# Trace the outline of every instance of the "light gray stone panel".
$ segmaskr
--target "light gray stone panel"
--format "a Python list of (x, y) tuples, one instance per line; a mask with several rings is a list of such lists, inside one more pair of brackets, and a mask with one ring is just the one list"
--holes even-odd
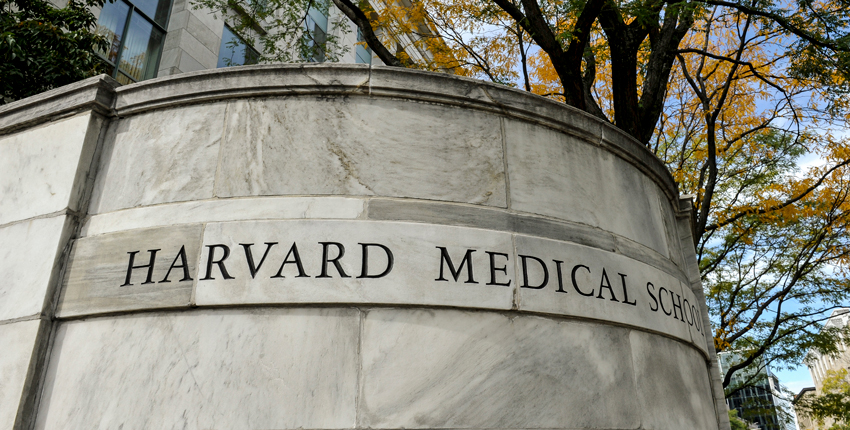
[(637, 387), (637, 395), (640, 401), (642, 413), (642, 428), (664, 430), (714, 430), (718, 429), (709, 382), (709, 376), (704, 357), (691, 348), (678, 342), (658, 336), (633, 330), (630, 337)]
[[(473, 229), (419, 224), (361, 221), (262, 221), (207, 224), (204, 236), (204, 247), (196, 292), (196, 304), (205, 305), (278, 303), (362, 303), (439, 305), (497, 309), (511, 309), (513, 300), (513, 286), (488, 285), (490, 272), (487, 251), (512, 254), (511, 234)], [(380, 244), (389, 248), (393, 255), (392, 269), (386, 276), (378, 278), (363, 278), (363, 248), (360, 243)], [(348, 278), (343, 278), (333, 264), (327, 264), (326, 278), (321, 278), (324, 247), (319, 242), (338, 242), (344, 246), (346, 254), (338, 261)], [(231, 254), (224, 263), (231, 279), (224, 278), (219, 266), (213, 264), (210, 276), (215, 279), (206, 280), (211, 245), (226, 244)], [(368, 247), (368, 275), (377, 276), (388, 267), (387, 253), (378, 246)], [(456, 282), (447, 264), (443, 264), (444, 281), (439, 281), (442, 251), (436, 247), (445, 247), (460, 275)], [(497, 257), (496, 265), (505, 268), (505, 272), (498, 272), (497, 283), (513, 279), (513, 265)], [(471, 254), (474, 283), (468, 283), (468, 264), (461, 269), (461, 262), (469, 249), (474, 250)], [(306, 277), (300, 277), (292, 255), (288, 255), (294, 242), (296, 246)], [(253, 278), (250, 272), (246, 249), (239, 244), (251, 244), (251, 256), (258, 270)], [(328, 259), (338, 256), (338, 246), (327, 245)], [(216, 261), (223, 256), (225, 250), (218, 248), (213, 256)], [(286, 258), (289, 262), (281, 273), (282, 278), (275, 278)], [(267, 248), (269, 252), (265, 261), (259, 265)], [(278, 243), (270, 248), (265, 243)]]
[(40, 320), (32, 320), (0, 325), (0, 367), (0, 407), (0, 429), (12, 429), (16, 419), (24, 388), (39, 329)]
[(367, 218), (378, 220), (409, 221), (464, 226), (493, 230), (515, 232), (521, 234), (571, 242), (618, 253), (658, 268), (685, 281), (686, 276), (682, 269), (667, 257), (634, 241), (598, 228), (575, 222), (563, 221), (525, 213), (519, 214), (493, 208), (426, 201), (377, 198), (369, 198), (367, 212)]
[(80, 189), (75, 186), (78, 168), (84, 149), (92, 115), (87, 113), (0, 138), (0, 196), (0, 225), (19, 220), (63, 210), (71, 205), (74, 210)]
[(331, 219), (357, 219), (364, 213), (365, 199), (328, 197), (272, 197), (210, 200), (157, 205), (107, 213), (90, 217), (83, 226), (82, 236), (90, 236), (124, 230), (179, 224), (232, 221), (247, 219), (308, 219), (312, 218)]
[[(203, 225), (180, 226), (137, 230), (78, 239), (74, 245), (70, 259), (57, 313), (61, 317), (107, 312), (189, 306), (191, 298), (193, 283), (196, 278), (198, 256)], [(139, 267), (132, 270), (130, 285), (125, 285), (130, 261), (130, 253), (138, 251), (133, 257), (133, 266), (144, 266), (150, 263), (151, 255), (149, 250), (157, 249), (150, 283), (146, 283), (149, 267)], [(185, 275), (182, 265), (181, 248), (185, 250), (186, 262), (191, 279), (183, 280)]]
[(682, 282), (682, 289), (683, 305), (687, 310), (685, 317), (685, 322), (687, 323), (691, 338), (693, 344), (697, 346), (704, 354), (708, 355), (707, 344), (709, 341), (713, 343), (710, 328), (705, 326), (702, 318), (704, 311), (703, 307), (705, 302), (704, 296), (698, 295), (686, 284)]
[(641, 410), (636, 396), (627, 329), (526, 316), (510, 317), (498, 314), (439, 310), (387, 310), (369, 310), (363, 323), (362, 356), (362, 385), (358, 427), (378, 429), (418, 428), (522, 428), (526, 429), (571, 428), (615, 429), (638, 428), (641, 422)]
[(656, 193), (657, 185), (643, 173), (629, 163), (607, 151), (571, 136), (532, 124), (505, 119), (505, 131), (507, 147), (511, 202), (512, 209), (544, 215), (586, 224), (624, 236), (668, 256), (666, 234)]
[(218, 53), (221, 43), (224, 24), (223, 20), (216, 17), (206, 9), (189, 9), (190, 14), (187, 21), (186, 30), (193, 36), (208, 50), (216, 57), (216, 63), (213, 63), (212, 68), (216, 67)]
[(0, 292), (0, 321), (41, 314), (45, 303), (58, 251), (64, 246), (63, 233), (67, 216), (56, 216), (58, 217), (34, 219), (0, 228)]
[(200, 61), (185, 51), (180, 48), (181, 52), (179, 56), (179, 60), (178, 67), (185, 73), (195, 71), (202, 71), (207, 69)]
[(256, 309), (195, 311), (171, 314), (152, 314), (65, 322), (57, 330), (53, 356), (48, 369), (37, 429), (74, 428), (101, 429), (333, 429), (352, 428), (354, 424), (357, 372), (358, 311), (350, 309)]
[(113, 122), (110, 126), (89, 213), (100, 213), (139, 206), (170, 202), (205, 199), (213, 197), (214, 180), (222, 131), (225, 106), (224, 102), (205, 105), (171, 109), (127, 117)]
[(499, 119), (479, 112), (413, 102), (353, 97), (334, 96), (325, 99), (301, 98), (246, 100), (233, 102), (228, 111), (227, 131), (222, 154), (222, 163), (217, 180), (216, 195), (224, 196), (307, 194), (378, 195), (393, 197), (409, 197), (498, 206), (506, 206), (505, 182)]
[[(679, 279), (653, 267), (617, 254), (570, 243), (516, 235), (516, 254), (528, 256), (515, 259), (519, 296), (519, 309), (523, 310), (589, 318), (625, 324), (657, 331), (690, 342), (692, 338), (682, 308), (673, 307), (673, 299), (678, 306), (685, 299)], [(540, 259), (546, 266), (545, 272), (540, 262), (533, 258)], [(527, 270), (521, 267), (524, 259)], [(527, 285), (525, 279), (526, 271), (528, 279)], [(575, 286), (572, 280), (575, 272)], [(558, 271), (559, 265), (561, 269), (560, 277)]]

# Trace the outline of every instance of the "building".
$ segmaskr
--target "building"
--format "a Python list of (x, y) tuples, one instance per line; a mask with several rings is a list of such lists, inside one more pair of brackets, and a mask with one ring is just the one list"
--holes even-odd
[[(794, 427), (790, 419), (790, 403), (782, 397), (778, 379), (768, 366), (754, 365), (749, 368), (740, 370), (733, 375), (731, 386), (739, 384), (749, 385), (727, 397), (726, 401), (729, 408), (737, 410), (740, 418), (756, 425), (756, 428), (763, 430), (793, 430)], [(719, 362), (721, 369), (721, 375), (725, 373), (725, 370), (741, 360), (740, 354), (733, 352), (718, 353)]]
[[(806, 361), (815, 387), (805, 388), (798, 394), (797, 399), (806, 396), (821, 395), (824, 382), (828, 375), (828, 371), (836, 371), (850, 368), (850, 352), (846, 341), (838, 344), (838, 353), (834, 355), (823, 355), (811, 350), (807, 353)], [(850, 308), (835, 309), (823, 326), (839, 328), (850, 326)], [(834, 422), (828, 418), (820, 426), (811, 420), (802, 413), (798, 413), (799, 430), (816, 430), (830, 428)]]
[[(193, 6), (193, 0), (115, 0), (106, 2), (101, 10), (94, 12), (98, 19), (97, 31), (106, 37), (110, 45), (107, 51), (97, 53), (109, 63), (109, 73), (121, 83), (127, 84), (157, 77), (202, 70), (256, 63), (261, 48), (251, 46), (239, 37), (232, 29), (234, 18), (221, 16), (208, 9)], [(347, 47), (347, 51), (337, 59), (342, 63), (383, 63), (365, 46), (360, 42), (362, 38), (356, 26), (332, 5), (327, 4), (310, 7), (304, 17), (301, 37), (309, 33), (311, 41), (324, 41), (331, 35), (336, 37), (339, 46)], [(413, 40), (417, 38), (412, 35), (400, 35), (397, 42), (413, 60), (427, 60), (431, 55), (413, 46)], [(325, 62), (323, 49), (318, 48), (306, 58), (301, 54), (295, 54), (294, 58), (307, 62)], [(381, 5), (375, 5), (378, 11)]]
[[(798, 411), (795, 406), (795, 413), (797, 420), (797, 430), (815, 430), (816, 423), (807, 415)], [(808, 387), (803, 389), (796, 395), (793, 403), (796, 405), (799, 401), (805, 398), (807, 399), (815, 396), (815, 387)]]

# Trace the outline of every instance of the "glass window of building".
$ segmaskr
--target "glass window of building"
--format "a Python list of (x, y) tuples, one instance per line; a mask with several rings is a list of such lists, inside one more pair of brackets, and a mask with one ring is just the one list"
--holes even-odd
[(358, 27), (357, 32), (357, 42), (359, 42), (356, 46), (355, 51), (356, 57), (355, 59), (356, 63), (360, 63), (371, 64), (372, 56), (372, 52), (370, 48), (365, 44), (365, 40), (360, 29)]
[(111, 75), (123, 84), (127, 84), (155, 77), (166, 32), (168, 17), (171, 7), (171, 0), (113, 0), (105, 2), (98, 21), (97, 32), (106, 38), (109, 44), (106, 51), (96, 50), (108, 63)]
[(219, 57), (217, 65), (218, 68), (254, 64), (258, 63), (259, 53), (231, 30), (228, 26), (225, 25), (219, 52)]
[(327, 37), (328, 19), (328, 8), (326, 3), (319, 1), (308, 9), (308, 13), (305, 20), (306, 32), (305, 36), (307, 50), (305, 60), (313, 62), (325, 62), (325, 49)]

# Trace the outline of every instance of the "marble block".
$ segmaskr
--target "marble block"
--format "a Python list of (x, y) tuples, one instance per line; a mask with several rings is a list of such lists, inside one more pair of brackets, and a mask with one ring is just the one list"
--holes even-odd
[(678, 342), (644, 332), (631, 331), (630, 338), (638, 396), (642, 413), (642, 428), (653, 429), (717, 430), (717, 423), (715, 417), (708, 369), (704, 357), (691, 348)]
[(50, 282), (57, 256), (66, 241), (63, 235), (67, 218), (65, 215), (48, 218), (40, 218), (17, 223), (0, 228), (0, 292), (0, 321), (37, 315), (43, 311), (50, 286)]
[(77, 182), (79, 165), (90, 160), (82, 160), (90, 124), (92, 120), (92, 114), (82, 114), (70, 118), (53, 122), (7, 136), (0, 137), (0, 195), (0, 225), (15, 221), (60, 211), (70, 206), (75, 210), (79, 191)]
[[(203, 225), (197, 224), (162, 228), (136, 230), (77, 239), (70, 258), (57, 313), (61, 317), (107, 312), (189, 306), (194, 283), (196, 279), (198, 257)], [(154, 264), (150, 267), (151, 255), (155, 255)], [(131, 257), (134, 268), (130, 271)]]
[(694, 323), (694, 310), (690, 309), (690, 305), (698, 306), (692, 298), (694, 294), (684, 295), (681, 283), (677, 278), (653, 267), (618, 254), (570, 243), (517, 235), (516, 246), (518, 256), (526, 256), (515, 258), (516, 272), (522, 274), (519, 279), (518, 300), (520, 310), (566, 315), (609, 321), (654, 330), (690, 342), (692, 338), (688, 322)]
[(501, 314), (444, 310), (423, 310), (388, 309), (369, 311), (364, 318), (362, 346), (362, 380), (358, 427), (376, 429), (423, 428), (454, 429), (551, 429), (562, 428), (617, 429), (638, 428), (641, 423), (641, 406), (635, 392), (635, 377), (631, 362), (628, 330), (611, 326), (588, 324), (529, 316), (506, 316)]
[(706, 327), (704, 315), (707, 315), (707, 310), (701, 307), (700, 303), (705, 303), (704, 296), (697, 295), (686, 283), (681, 283), (683, 302), (687, 299), (688, 305), (692, 307), (693, 313), (689, 312), (684, 316), (690, 333), (692, 343), (708, 357), (708, 350), (707, 343), (713, 343), (713, 340), (710, 327)]
[(407, 101), (340, 96), (323, 98), (250, 99), (232, 102), (228, 108), (227, 127), (222, 149), (222, 162), (216, 183), (216, 195), (223, 197), (258, 195), (373, 195), (430, 199), (504, 207), (506, 203), (504, 167), (499, 118), (483, 113)]
[(240, 310), (212, 310), (105, 318), (67, 322), (59, 326), (47, 375), (36, 429), (78, 428), (95, 429), (341, 429), (354, 427), (357, 372), (358, 311), (351, 309), (244, 309)]
[[(511, 309), (514, 294), (512, 285), (488, 285), (490, 278), (488, 251), (503, 254), (494, 261), (505, 271), (497, 271), (496, 282), (509, 284), (514, 275), (511, 263), (512, 245), (511, 234), (456, 227), (394, 222), (293, 220), (220, 223), (206, 225), (196, 297), (197, 305), (280, 303), (363, 303), (460, 306), (478, 308)], [(225, 277), (220, 265), (207, 262), (220, 260), (225, 252), (227, 246), (228, 258), (222, 262), (229, 278)], [(466, 255), (470, 256), (474, 284), (468, 277), (470, 264), (463, 262)], [(338, 267), (332, 262), (341, 250), (338, 244), (345, 250)], [(387, 247), (392, 255), (392, 266), (387, 253), (381, 246)], [(257, 271), (252, 275), (248, 255)], [(449, 259), (444, 261), (443, 252), (439, 247), (445, 248)], [(363, 262), (364, 248), (367, 255), (365, 273)], [(455, 280), (449, 260), (459, 276)], [(296, 262), (296, 252), (302, 265), (300, 271)]]
[(15, 423), (25, 386), (27, 374), (34, 349), (40, 323), (39, 319), (0, 325), (0, 429), (13, 429)]
[(118, 231), (178, 224), (232, 221), (247, 219), (307, 219), (311, 218), (332, 219), (357, 219), (364, 213), (365, 199), (326, 196), (328, 197), (270, 197), (208, 200), (167, 204), (116, 211), (90, 217), (83, 226), (82, 236), (90, 236)]
[(152, 112), (119, 119), (109, 124), (89, 212), (95, 214), (150, 204), (204, 199), (213, 197), (214, 179), (217, 166), (226, 103), (214, 103), (200, 106), (192, 106)]
[(505, 133), (512, 209), (583, 223), (624, 236), (653, 249), (664, 256), (668, 256), (667, 235), (661, 213), (662, 202), (658, 198), (657, 185), (634, 166), (607, 151), (571, 136), (536, 125), (514, 120), (505, 120)]

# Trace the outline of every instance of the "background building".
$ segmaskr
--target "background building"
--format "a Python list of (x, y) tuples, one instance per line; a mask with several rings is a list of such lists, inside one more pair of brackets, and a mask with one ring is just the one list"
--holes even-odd
[[(231, 28), (232, 22), (208, 9), (193, 7), (193, 0), (107, 0), (102, 9), (93, 11), (98, 18), (97, 32), (105, 36), (109, 43), (108, 50), (97, 53), (110, 65), (109, 73), (121, 83), (127, 84), (157, 77), (202, 70), (256, 63), (261, 51), (242, 40)], [(304, 20), (304, 33), (309, 32), (313, 40), (324, 41), (328, 35), (336, 36), (340, 46), (348, 48), (337, 60), (342, 63), (366, 63), (383, 64), (366, 46), (357, 43), (363, 39), (356, 26), (331, 4), (329, 7), (311, 7)], [(398, 44), (405, 46), (408, 54), (414, 60), (422, 61), (429, 57), (429, 53), (411, 48), (414, 35), (400, 35)], [(315, 54), (301, 60), (308, 62), (324, 62), (326, 58), (320, 49)], [(55, 0), (56, 6), (63, 6), (68, 0)], [(332, 25), (336, 21), (343, 22), (342, 26)], [(376, 10), (380, 10), (381, 4), (375, 4)]]
[[(804, 396), (821, 395), (825, 378), (827, 378), (827, 372), (850, 368), (850, 352), (846, 341), (838, 344), (839, 353), (835, 355), (822, 355), (814, 351), (810, 350), (807, 355), (807, 362), (815, 387), (805, 388), (797, 395), (797, 399)], [(850, 326), (850, 308), (841, 308), (833, 311), (830, 317), (823, 326), (840, 328)], [(817, 430), (821, 428), (827, 429), (833, 425), (834, 421), (830, 419), (825, 420), (820, 427), (802, 413), (797, 413), (799, 430)]]
[[(738, 410), (738, 416), (747, 421), (754, 424), (761, 430), (793, 430), (794, 426), (790, 419), (791, 408), (789, 402), (782, 396), (778, 378), (773, 374), (768, 366), (756, 364), (734, 373), (730, 387), (742, 384), (748, 385), (725, 399), (729, 408)], [(742, 358), (737, 352), (725, 352), (718, 354), (721, 370), (720, 374), (724, 374), (727, 368), (739, 362)]]

